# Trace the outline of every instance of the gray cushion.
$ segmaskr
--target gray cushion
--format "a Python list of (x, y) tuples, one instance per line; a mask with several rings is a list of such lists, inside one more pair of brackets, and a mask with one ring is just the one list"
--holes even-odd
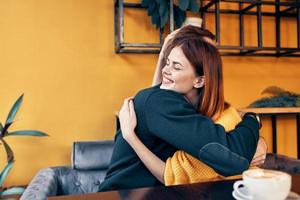
[(84, 170), (103, 170), (108, 168), (112, 154), (114, 143), (113, 141), (95, 141), (91, 142), (74, 142), (73, 144), (72, 161), (72, 165), (73, 169)]

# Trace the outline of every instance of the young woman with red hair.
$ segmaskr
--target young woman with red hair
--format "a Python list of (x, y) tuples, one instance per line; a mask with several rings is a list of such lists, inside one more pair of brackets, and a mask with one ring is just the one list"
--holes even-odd
[(165, 161), (173, 155), (177, 150), (181, 150), (202, 163), (205, 167), (210, 169), (222, 176), (229, 176), (239, 174), (244, 170), (248, 169), (255, 153), (259, 137), (260, 123), (255, 113), (246, 113), (240, 123), (228, 134), (223, 127), (212, 122), (220, 118), (226, 106), (223, 93), (222, 62), (218, 51), (212, 43), (213, 35), (204, 29), (192, 26), (186, 26), (178, 31), (163, 49), (161, 54), (155, 79), (163, 78), (161, 84), (141, 91), (132, 99), (126, 99), (119, 115), (122, 129), (116, 133), (114, 150), (110, 166), (105, 179), (100, 187), (100, 191), (135, 188), (159, 185), (164, 182)]

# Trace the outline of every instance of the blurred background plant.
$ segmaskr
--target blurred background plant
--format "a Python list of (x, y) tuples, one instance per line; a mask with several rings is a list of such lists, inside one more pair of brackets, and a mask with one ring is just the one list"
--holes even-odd
[(8, 130), (14, 122), (13, 120), (23, 100), (23, 93), (17, 100), (14, 104), (9, 113), (5, 123), (4, 122), (4, 126), (0, 121), (0, 142), (4, 147), (6, 151), (7, 157), (7, 164), (2, 171), (0, 175), (0, 200), (3, 195), (21, 194), (23, 193), (25, 189), (21, 187), (14, 187), (6, 189), (2, 187), (5, 180), (15, 161), (14, 158), (14, 154), (11, 148), (8, 144), (4, 139), (5, 137), (16, 136), (48, 136), (48, 135), (40, 131), (32, 130), (28, 130), (8, 131)]
[(263, 90), (261, 94), (268, 95), (270, 96), (268, 97), (260, 98), (249, 105), (248, 107), (254, 108), (267, 107), (300, 107), (300, 94), (295, 93), (290, 91), (287, 91), (279, 87), (275, 86), (270, 86)]
[[(155, 25), (157, 29), (158, 28), (163, 29), (168, 21), (168, 17), (170, 12), (170, 1), (168, 0), (143, 0), (141, 1), (142, 7), (143, 7), (147, 8), (148, 12), (148, 16), (151, 16), (151, 20), (153, 25)], [(185, 21), (186, 17), (186, 11), (189, 10), (194, 13), (198, 13), (200, 6), (200, 1), (198, 0), (174, 0), (174, 19), (176, 27), (181, 27), (182, 23)]]

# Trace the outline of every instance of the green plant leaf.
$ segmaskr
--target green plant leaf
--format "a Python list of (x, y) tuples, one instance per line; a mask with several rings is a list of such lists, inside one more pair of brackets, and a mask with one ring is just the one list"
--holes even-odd
[(6, 190), (1, 193), (1, 196), (8, 195), (17, 195), (15, 194), (22, 195), (24, 193), (25, 189), (26, 188), (18, 187), (13, 187), (11, 188), (10, 188)]
[(158, 8), (158, 4), (154, 1), (150, 3), (148, 9), (148, 16), (152, 16), (157, 9)]
[(276, 86), (270, 86), (268, 87), (261, 92), (261, 94), (265, 94), (267, 93), (271, 94), (275, 96), (279, 96), (287, 92), (283, 89)]
[(19, 130), (21, 131), (16, 131), (10, 132), (7, 134), (5, 135), (8, 136), (41, 136), (39, 137), (45, 136), (49, 136), (49, 135), (40, 131), (32, 130)]
[(197, 0), (190, 0), (189, 8), (192, 12), (196, 13), (194, 12), (198, 12), (200, 8), (196, 1)]
[(0, 187), (2, 187), (3, 183), (5, 180), (8, 174), (12, 167), (14, 162), (12, 161), (13, 162), (9, 162), (2, 171), (0, 175)]
[(169, 13), (169, 6), (167, 1), (163, 0), (161, 0), (160, 3), (159, 7), (160, 23), (160, 28), (163, 28), (166, 24), (168, 19)]
[(175, 22), (177, 27), (181, 27), (182, 23), (185, 21), (186, 17), (186, 12), (181, 10), (178, 6), (174, 5), (174, 16)]
[(151, 17), (152, 21), (152, 24), (156, 25), (156, 28), (159, 28), (160, 26), (160, 17), (159, 12), (160, 11), (156, 10)]
[(141, 6), (144, 7), (148, 7), (152, 2), (152, 0), (142, 0), (141, 2)]
[(1, 137), (3, 135), (3, 131), (2, 133), (3, 129), (3, 126), (1, 122), (0, 123), (0, 135)]
[(10, 126), (11, 126), (13, 122), (6, 124), (5, 125), (2, 130), (1, 132), (1, 136), (3, 137), (9, 132), (7, 131)]
[(158, 2), (159, 8), (158, 8), (159, 10), (159, 14), (161, 17), (164, 13), (169, 11), (168, 2), (164, 1), (166, 0), (162, 0)]
[(181, 10), (186, 11), (189, 5), (190, 1), (188, 0), (179, 0), (179, 4), (178, 5)]
[(5, 125), (13, 122), (13, 120), (23, 100), (23, 98), (24, 94), (22, 94), (17, 100), (14, 104), (9, 113), (6, 121)]
[(4, 146), (7, 154), (7, 162), (9, 163), (14, 161), (14, 155), (12, 149), (10, 147), (3, 138), (0, 138), (0, 139)]
[(300, 96), (297, 97), (296, 106), (299, 107), (300, 107)]
[(166, 24), (168, 20), (168, 16), (169, 16), (167, 12), (166, 14), (165, 14), (161, 16), (160, 15), (160, 20), (161, 24), (160, 22), (160, 28), (164, 28), (164, 27)]

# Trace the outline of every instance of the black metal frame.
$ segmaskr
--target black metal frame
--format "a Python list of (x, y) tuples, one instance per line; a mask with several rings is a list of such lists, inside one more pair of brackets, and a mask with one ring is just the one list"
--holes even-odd
[[(221, 53), (221, 55), (228, 56), (266, 56), (289, 57), (300, 57), (300, 0), (289, 1), (272, 0), (274, 1), (258, 0), (214, 0), (210, 1), (204, 0), (200, 0), (200, 7), (199, 11), (200, 15), (203, 20), (203, 27), (205, 27), (205, 15), (208, 13), (214, 13), (215, 17), (215, 21), (216, 39), (218, 44), (217, 46)], [(124, 8), (137, 8), (142, 9), (141, 4), (135, 3), (126, 3), (122, 0), (114, 0), (115, 28), (115, 49), (116, 53), (159, 53), (161, 47), (163, 42), (163, 37), (162, 30), (159, 31), (160, 37), (160, 44), (136, 43), (126, 43), (124, 40)], [(220, 20), (220, 14), (234, 14), (239, 15), (239, 42), (240, 44), (236, 46), (224, 45), (221, 44)], [(297, 48), (282, 47), (280, 41), (280, 20), (283, 18), (294, 18), (297, 22)], [(262, 21), (262, 16), (274, 16), (276, 25), (275, 31), (276, 39), (276, 46), (273, 47), (263, 46)], [(257, 15), (257, 45), (253, 46), (246, 46), (244, 41), (245, 35), (244, 28), (245, 26), (243, 17), (248, 15)], [(223, 9), (220, 8), (220, 3), (224, 3), (222, 2), (239, 4), (239, 10)], [(174, 31), (174, 25), (173, 0), (170, 0), (170, 17), (169, 30)], [(262, 5), (275, 6), (274, 12), (268, 12), (262, 11)]]
[[(163, 31), (161, 28), (159, 31), (160, 43), (156, 44), (144, 43), (126, 43), (124, 40), (124, 8), (129, 8), (144, 9), (141, 5), (140, 3), (126, 3), (125, 4), (123, 0), (114, 0), (114, 20), (115, 42), (115, 52), (118, 53), (159, 53), (164, 40), (163, 35)], [(170, 0), (170, 17), (169, 30), (171, 33), (174, 29), (174, 21), (173, 2), (174, 1)]]
[(297, 138), (297, 158), (300, 159), (300, 113), (298, 112), (289, 112), (285, 113), (279, 112), (281, 113), (260, 113), (258, 114), (262, 117), (269, 117), (271, 118), (272, 130), (272, 151), (273, 153), (277, 153), (277, 118), (281, 116), (295, 116), (296, 120)]

